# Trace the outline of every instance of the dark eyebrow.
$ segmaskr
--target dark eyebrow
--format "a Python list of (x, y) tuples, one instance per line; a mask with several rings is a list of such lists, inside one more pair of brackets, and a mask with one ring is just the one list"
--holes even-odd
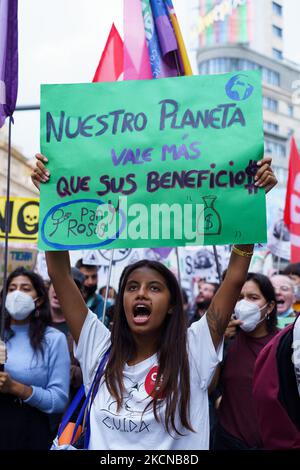
[[(149, 282), (148, 281), (148, 285), (159, 285), (165, 287), (166, 287), (166, 285), (160, 281), (158, 280), (153, 280)], [(133, 280), (135, 279), (131, 279), (126, 282), (126, 285), (131, 284), (139, 284), (139, 281)]]
[(154, 281), (150, 281), (149, 284), (158, 284), (165, 285), (165, 284), (158, 280), (152, 280)]
[[(29, 282), (24, 282), (19, 285), (21, 286), (28, 286), (32, 287), (32, 284)], [(18, 284), (14, 282), (12, 282), (11, 281), (10, 286), (14, 285), (12, 286), (17, 286)]]
[(137, 281), (133, 279), (129, 279), (128, 281), (127, 279), (126, 285), (132, 283), (138, 284), (138, 281)]

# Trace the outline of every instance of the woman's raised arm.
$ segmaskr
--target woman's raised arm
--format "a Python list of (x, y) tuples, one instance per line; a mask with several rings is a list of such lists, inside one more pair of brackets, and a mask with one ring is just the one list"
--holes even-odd
[(61, 306), (65, 318), (71, 333), (76, 343), (78, 343), (81, 330), (87, 315), (88, 310), (80, 292), (72, 277), (71, 272), (69, 255), (68, 251), (48, 251), (46, 254), (47, 267), (49, 276), (53, 284), (54, 289)]
[[(225, 278), (221, 286), (214, 297), (207, 312), (207, 320), (214, 345), (217, 348), (222, 339), (229, 322), (242, 288), (245, 282), (249, 267), (254, 246), (252, 245), (236, 245), (233, 249)], [(257, 187), (264, 188), (267, 193), (278, 183), (270, 165), (272, 161), (272, 157), (266, 157), (257, 163), (258, 169), (255, 178), (255, 184)]]
[(241, 290), (246, 280), (254, 245), (238, 245), (233, 248), (225, 278), (213, 299), (207, 312), (206, 316), (212, 339), (216, 349), (217, 349), (224, 335), (234, 309), (235, 305), (238, 300)]

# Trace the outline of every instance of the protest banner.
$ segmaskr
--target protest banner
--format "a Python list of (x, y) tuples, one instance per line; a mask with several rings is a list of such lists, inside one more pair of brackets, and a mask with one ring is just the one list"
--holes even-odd
[(22, 243), (26, 242), (33, 243), (37, 242), (38, 234), (39, 208), (39, 198), (10, 197), (8, 203), (6, 197), (0, 197), (0, 241), (5, 239), (5, 215), (6, 207), (9, 212), (9, 219), (10, 223), (8, 229), (8, 240), (17, 243)]
[(263, 141), (261, 79), (258, 71), (211, 76), (198, 76), (127, 82), (59, 85), (43, 85), (41, 93), (41, 151), (49, 159), (50, 181), (41, 188), (39, 248), (43, 250), (77, 249), (96, 249), (204, 245), (262, 242), (266, 241), (265, 191), (254, 186), (254, 177), (257, 170), (256, 162), (263, 157)]
[[(32, 270), (34, 269), (36, 263), (37, 253), (37, 249), (30, 247), (29, 249), (25, 246), (21, 247), (19, 246), (17, 247), (9, 247), (8, 252), (8, 256), (7, 273), (9, 274), (17, 268), (20, 267), (24, 267), (25, 269)], [(0, 245), (0, 282), (2, 282), (4, 273), (4, 247)]]

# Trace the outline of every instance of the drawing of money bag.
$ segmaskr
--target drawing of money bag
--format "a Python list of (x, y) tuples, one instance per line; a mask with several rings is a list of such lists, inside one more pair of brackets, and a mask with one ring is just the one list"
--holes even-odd
[(197, 220), (197, 233), (200, 235), (219, 235), (221, 232), (222, 225), (220, 216), (214, 206), (215, 202), (217, 198), (216, 196), (203, 196), (202, 198), (204, 202), (204, 208), (200, 213)]

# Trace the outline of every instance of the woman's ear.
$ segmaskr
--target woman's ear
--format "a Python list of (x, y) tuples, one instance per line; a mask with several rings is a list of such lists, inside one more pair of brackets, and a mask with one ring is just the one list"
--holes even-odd
[(38, 297), (35, 302), (36, 306), (37, 307), (41, 307), (41, 306), (44, 302), (44, 298), (42, 297)]
[(275, 301), (271, 301), (268, 306), (266, 316), (268, 316), (273, 310), (275, 306)]
[(173, 307), (169, 307), (167, 314), (168, 313), (169, 314), (173, 314)]

